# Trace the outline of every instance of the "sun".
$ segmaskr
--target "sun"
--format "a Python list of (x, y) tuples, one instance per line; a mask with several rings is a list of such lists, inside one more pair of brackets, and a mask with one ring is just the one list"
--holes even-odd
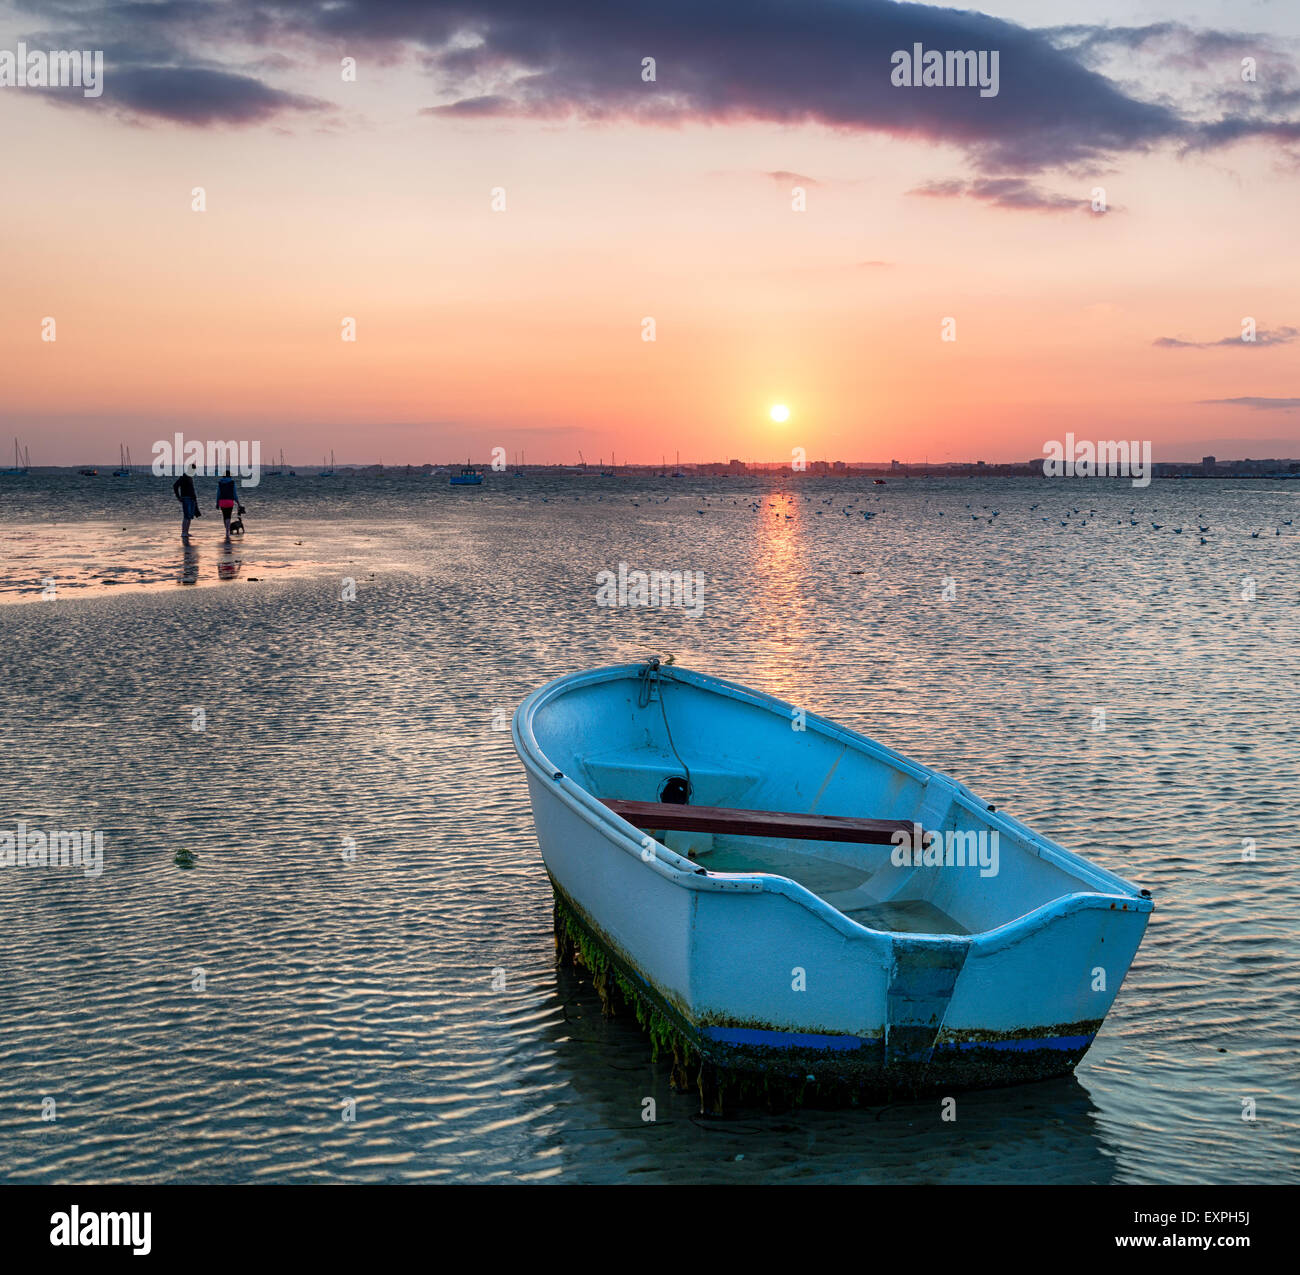
[(770, 416), (772, 420), (777, 423), (783, 423), (789, 419), (790, 412), (788, 407), (784, 404), (773, 404), (770, 409)]

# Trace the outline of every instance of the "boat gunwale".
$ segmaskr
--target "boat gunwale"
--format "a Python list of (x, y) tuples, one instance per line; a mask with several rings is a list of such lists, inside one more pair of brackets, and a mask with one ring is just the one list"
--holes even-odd
[[(860, 733), (804, 709), (805, 726), (889, 764), (926, 784), (934, 777), (952, 786), (954, 799), (973, 815), (1015, 839), (1024, 849), (1073, 876), (1081, 872), (1120, 887), (1112, 891), (1082, 890), (1061, 894), (998, 926), (958, 936), (874, 929), (857, 923), (795, 880), (775, 873), (715, 874), (651, 839), (553, 764), (538, 742), (532, 725), (535, 714), (549, 702), (577, 689), (607, 681), (634, 680), (647, 665), (636, 663), (608, 666), (562, 675), (530, 693), (518, 706), (512, 720), (512, 734), (519, 757), (536, 777), (547, 781), (564, 803), (614, 844), (678, 886), (714, 892), (775, 893), (789, 897), (850, 938), (871, 939), (888, 946), (897, 938), (932, 944), (965, 944), (987, 952), (1015, 943), (1054, 920), (1087, 909), (1113, 910), (1119, 901), (1127, 912), (1151, 913), (1155, 903), (1134, 884), (1041, 835), (1013, 817), (991, 809), (965, 786), (937, 769), (926, 767)], [(660, 667), (657, 675), (750, 704), (783, 717), (795, 707), (766, 693), (721, 678), (673, 665)], [(656, 849), (648, 860), (643, 853), (648, 839)]]

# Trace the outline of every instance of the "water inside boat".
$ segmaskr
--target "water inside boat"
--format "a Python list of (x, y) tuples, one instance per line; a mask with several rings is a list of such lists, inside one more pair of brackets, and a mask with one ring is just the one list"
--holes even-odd
[[(710, 873), (769, 873), (792, 879), (854, 921), (871, 929), (909, 933), (965, 935), (971, 932), (934, 903), (924, 899), (876, 899), (869, 884), (878, 871), (865, 865), (837, 862), (799, 847), (808, 843), (784, 843), (775, 839), (760, 845), (744, 839), (715, 837), (713, 847), (697, 857)], [(887, 849), (881, 852), (887, 863)], [(856, 848), (861, 855), (865, 848)]]

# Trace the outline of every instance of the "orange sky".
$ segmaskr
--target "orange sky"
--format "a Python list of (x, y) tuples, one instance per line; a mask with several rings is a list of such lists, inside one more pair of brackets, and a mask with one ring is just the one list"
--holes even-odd
[[(349, 114), (325, 130), (302, 120), (230, 130), (127, 121), (99, 110), (58, 108), (22, 91), (0, 90), (10, 192), (0, 208), (5, 281), (0, 303), (1, 425), (28, 444), (36, 465), (110, 460), (123, 440), (139, 458), (170, 432), (253, 438), (303, 464), (334, 448), (340, 462), (449, 460), (500, 446), (536, 462), (593, 459), (780, 459), (801, 445), (812, 459), (1025, 459), (1059, 436), (1152, 438), (1158, 459), (1300, 452), (1300, 410), (1204, 404), (1199, 400), (1300, 395), (1296, 345), (1171, 349), (1152, 344), (1160, 336), (1207, 342), (1238, 335), (1243, 315), (1269, 331), (1300, 323), (1300, 260), (1295, 251), (1296, 173), (1258, 142), (1184, 159), (1163, 151), (1120, 158), (1107, 173), (1051, 173), (1042, 184), (1080, 200), (1102, 183), (1113, 211), (1043, 213), (908, 192), (966, 172), (954, 148), (808, 126), (690, 124), (675, 128), (420, 117), (403, 86), (333, 87)], [(356, 344), (339, 339), (344, 316), (357, 319)], [(807, 212), (792, 211), (793, 185), (806, 186)], [(792, 409), (783, 427), (768, 419), (774, 401)], [(206, 188), (207, 212), (191, 211), (191, 189)], [(955, 317), (957, 341), (940, 341), (940, 322)], [(57, 341), (40, 340), (44, 317), (56, 318)], [(495, 186), (506, 188), (506, 212), (490, 210)], [(655, 318), (657, 340), (642, 341), (644, 317)]]

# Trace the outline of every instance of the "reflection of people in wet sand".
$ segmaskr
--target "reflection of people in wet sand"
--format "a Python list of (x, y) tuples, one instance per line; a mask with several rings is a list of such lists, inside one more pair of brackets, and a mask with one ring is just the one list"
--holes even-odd
[(237, 506), (242, 515), (243, 509), (238, 500), (236, 480), (232, 476), (228, 466), (224, 474), (218, 481), (218, 498), (217, 502), (223, 516), (225, 527), (225, 541), (229, 544), (231, 537), (231, 519)]
[(181, 536), (183, 541), (188, 539), (191, 518), (202, 516), (199, 507), (193, 477), (197, 467), (192, 463), (188, 472), (184, 472), (173, 482), (173, 490), (182, 507), (182, 519)]
[(198, 549), (187, 538), (183, 548), (183, 556), (180, 579), (181, 585), (197, 585), (199, 572), (199, 564)]
[(218, 577), (223, 580), (230, 580), (237, 577), (242, 568), (242, 558), (235, 557), (233, 549), (222, 546), (217, 565)]

